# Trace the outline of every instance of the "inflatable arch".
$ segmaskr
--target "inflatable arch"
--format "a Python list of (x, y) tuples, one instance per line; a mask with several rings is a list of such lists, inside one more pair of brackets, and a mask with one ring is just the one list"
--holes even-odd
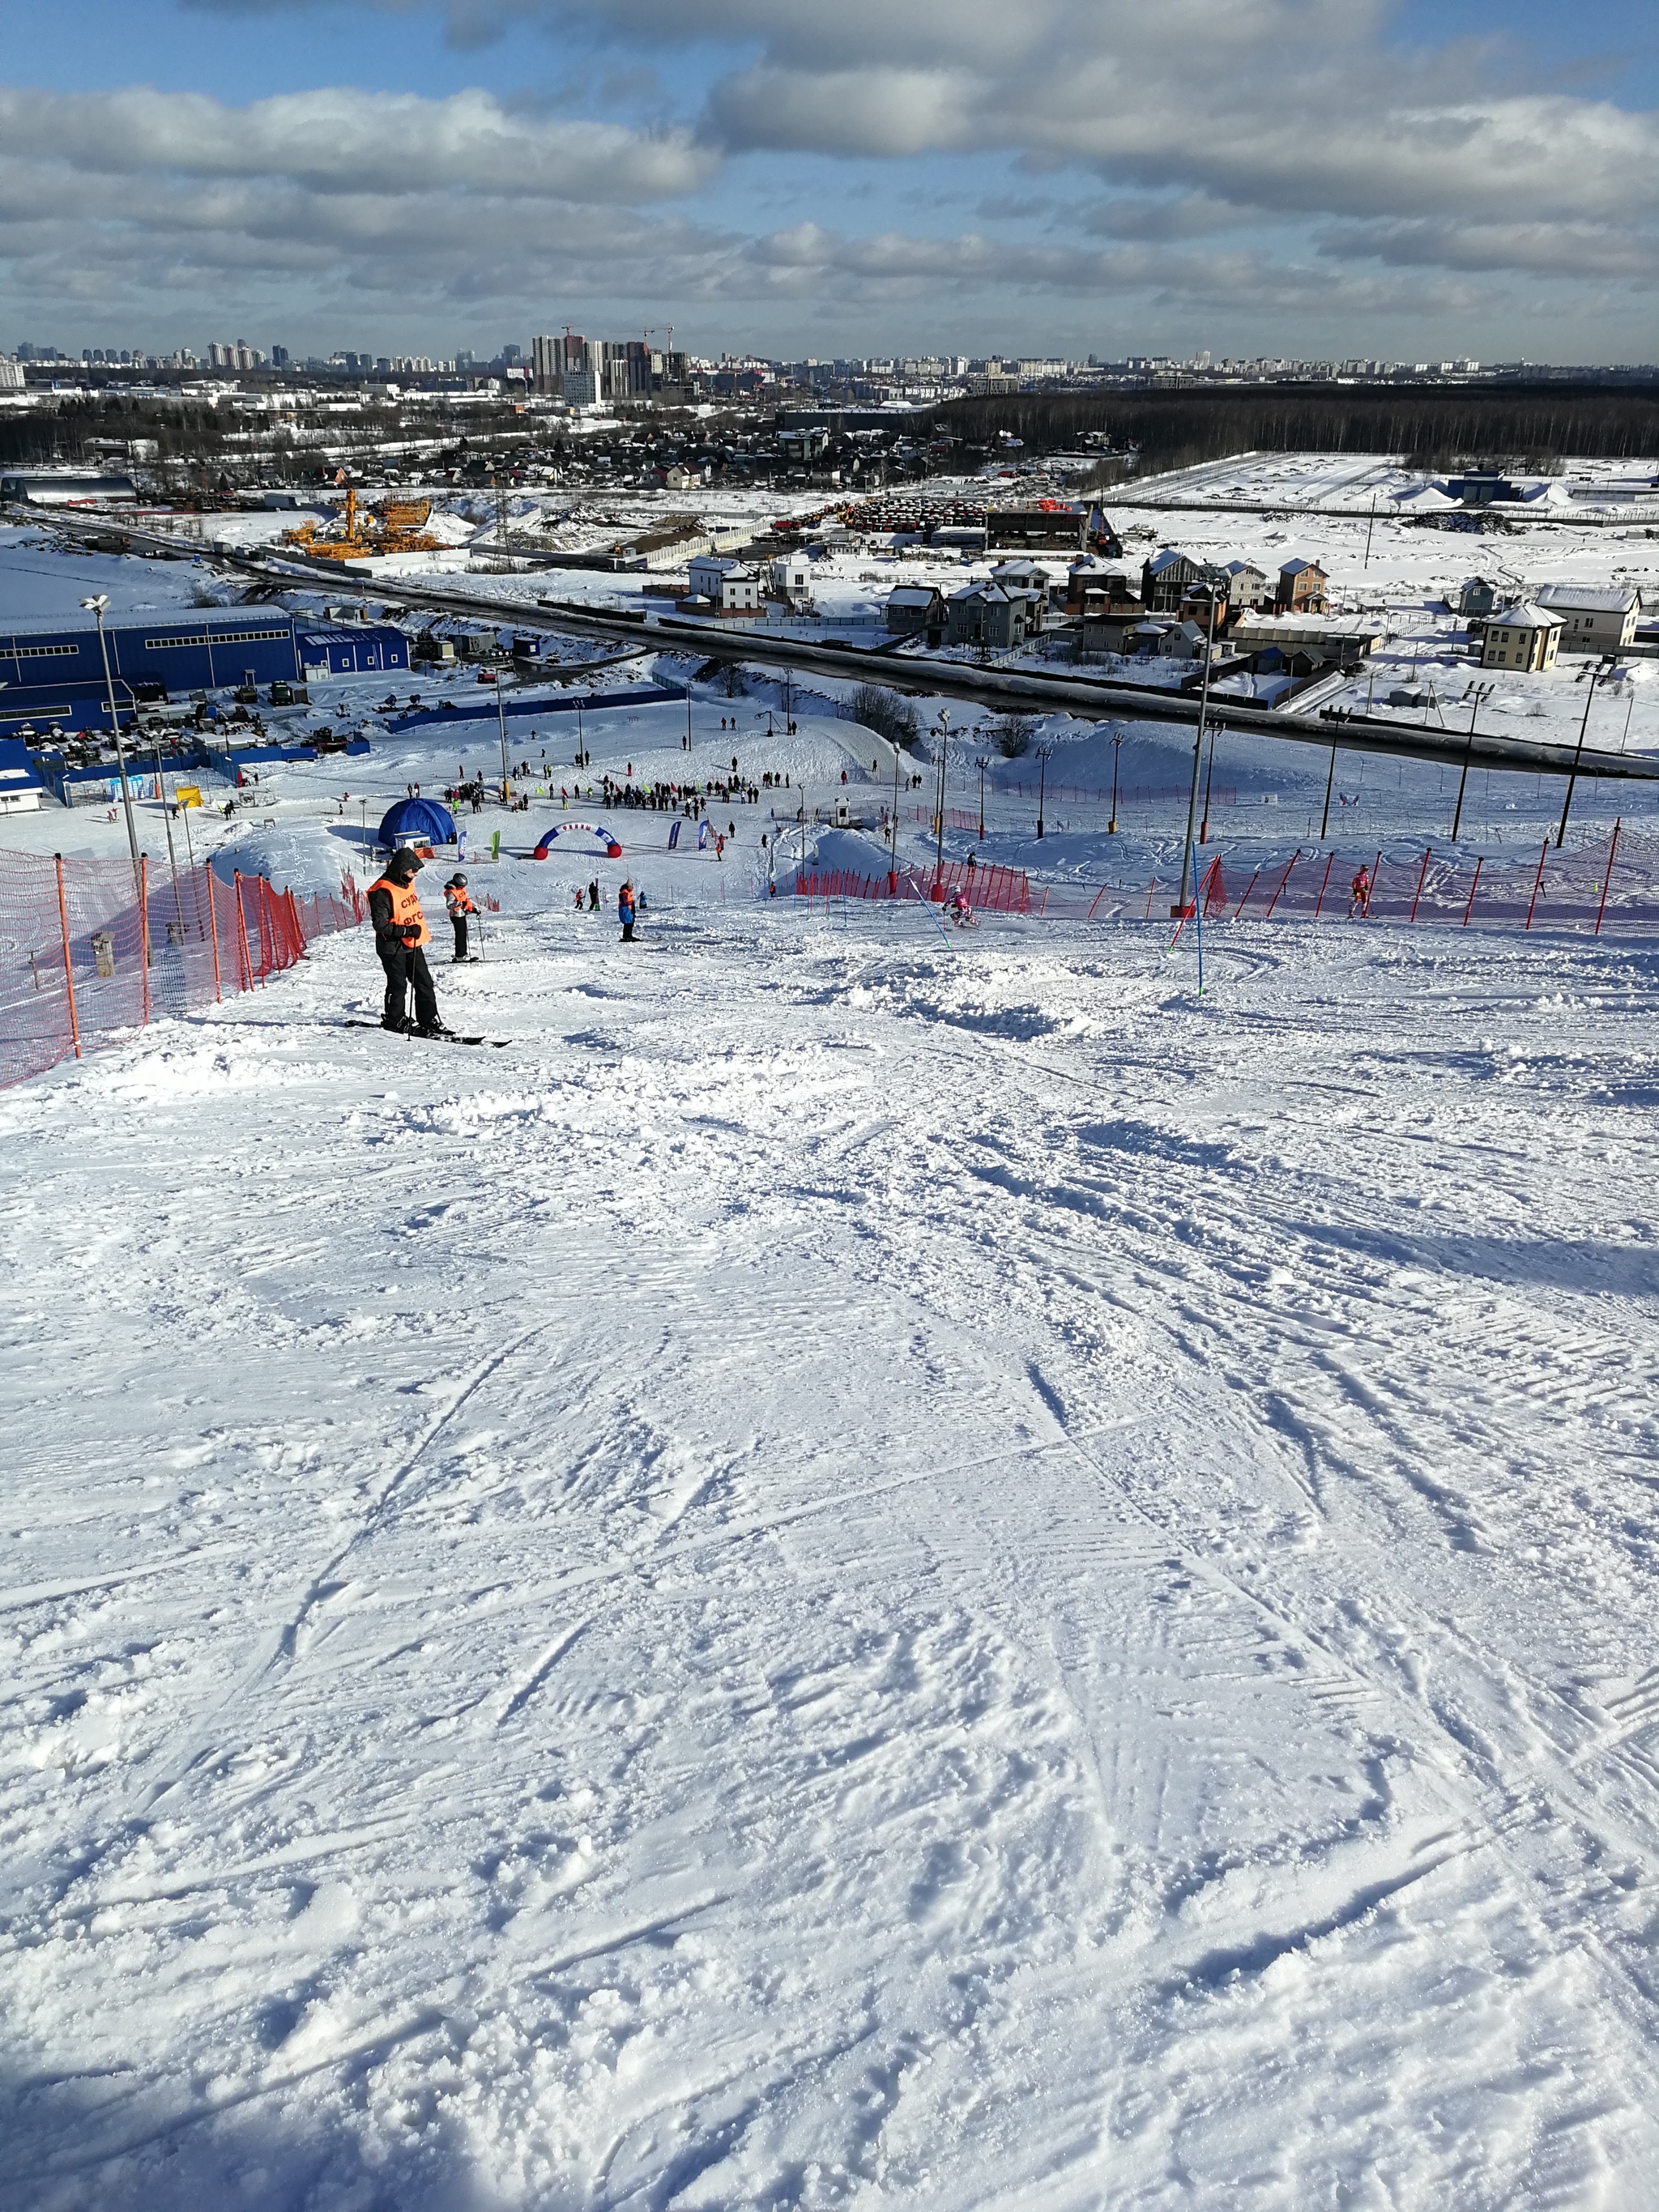
[(579, 834), (597, 838), (604, 843), (606, 857), (614, 860), (623, 857), (623, 847), (609, 830), (599, 824), (574, 821), (562, 821), (550, 828), (544, 833), (535, 848), (533, 857), (538, 860), (546, 860), (556, 841), (562, 836)]

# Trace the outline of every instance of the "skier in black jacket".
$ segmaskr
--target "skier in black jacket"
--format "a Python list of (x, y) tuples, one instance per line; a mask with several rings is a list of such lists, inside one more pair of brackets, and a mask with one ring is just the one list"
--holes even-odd
[(453, 1035), (441, 1023), (423, 948), (431, 935), (412, 882), (423, 863), (415, 853), (403, 848), (394, 854), (381, 878), (369, 888), (368, 908), (374, 931), (375, 947), (386, 976), (382, 1025), (390, 1030), (405, 1033), (410, 1026), (404, 1012), (406, 990), (412, 985), (415, 1005), (414, 1030), (421, 1036), (443, 1037)]

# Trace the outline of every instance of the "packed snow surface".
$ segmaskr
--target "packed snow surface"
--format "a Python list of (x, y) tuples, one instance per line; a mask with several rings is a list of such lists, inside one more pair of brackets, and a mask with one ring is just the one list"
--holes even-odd
[(445, 1012), (500, 1051), (386, 1037), (368, 936), (335, 938), (263, 993), (0, 1097), (8, 1240), (3, 1509), (0, 2203), (8, 2208), (981, 2207), (1659, 2205), (1655, 1242), (1651, 1160), (1659, 966), (1654, 946), (1370, 929), (1208, 932), (1200, 999), (1190, 935), (997, 919), (948, 936), (921, 908), (849, 909), (663, 898), (634, 946), (568, 905), (588, 859), (487, 866), (484, 964), (437, 971)]

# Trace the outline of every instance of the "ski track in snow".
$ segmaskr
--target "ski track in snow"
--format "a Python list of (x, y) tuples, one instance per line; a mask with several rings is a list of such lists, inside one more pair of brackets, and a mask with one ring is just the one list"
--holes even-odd
[(994, 921), (957, 942), (901, 910), (825, 922), (781, 906), (720, 910), (648, 960), (563, 917), (492, 915), (489, 964), (440, 981), (447, 1012), (512, 1042), (500, 1055), (431, 1052), (329, 1022), (371, 996), (366, 942), (334, 939), (262, 995), (5, 1095), (9, 1469), (0, 1566), (0, 1984), (6, 2023), (3, 2208), (543, 2206), (1659, 2206), (1659, 1698), (1650, 1076), (1659, 1005), (1650, 946), (1229, 930), (1206, 945), (1206, 995), (1152, 934)]

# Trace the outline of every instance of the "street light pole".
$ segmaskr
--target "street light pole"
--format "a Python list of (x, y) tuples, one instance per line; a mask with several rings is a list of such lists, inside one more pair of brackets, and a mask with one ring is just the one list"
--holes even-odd
[(131, 854), (135, 872), (138, 868), (140, 856), (124, 746), (121, 735), (104, 626), (104, 613), (109, 602), (106, 593), (87, 598), (81, 602), (83, 610), (94, 611), (98, 632), (112, 728)]
[(495, 672), (495, 694), (497, 702), (501, 744), (502, 795), (503, 805), (507, 805), (508, 797), (508, 769), (504, 714), (504, 702), (502, 698), (500, 672), (498, 668)]
[(1611, 660), (1605, 657), (1595, 667), (1589, 671), (1585, 707), (1563, 806), (1557, 841), (1558, 851), (1564, 845), (1569, 812), (1574, 793), (1587, 731), (1589, 715), (1597, 686), (1610, 671)]
[(1462, 806), (1472, 756), (1473, 740), (1480, 706), (1496, 687), (1477, 683), (1472, 687), (1473, 701), (1468, 741), (1462, 770), (1450, 840), (1455, 845), (1457, 841)]
[(1198, 727), (1195, 740), (1186, 836), (1183, 842), (1181, 883), (1177, 903), (1170, 909), (1173, 918), (1184, 917), (1194, 910), (1192, 877), (1194, 833), (1197, 817), (1199, 782), (1207, 715), (1207, 704), (1212, 663), (1216, 607), (1215, 590), (1212, 585), (1210, 591), (1210, 619)]
[(982, 844), (986, 837), (984, 811), (985, 774), (988, 764), (987, 757), (980, 755), (976, 760), (979, 775), (978, 840)]
[(1046, 793), (1046, 765), (1053, 748), (1045, 746), (1037, 748), (1040, 767), (1039, 803), (1036, 827), (1036, 836), (1039, 841), (1044, 836), (1044, 809)]
[(1114, 757), (1113, 786), (1109, 833), (1115, 836), (1117, 832), (1116, 812), (1119, 783), (1119, 757), (1124, 732), (1118, 731), (1113, 734)]
[(935, 825), (936, 832), (936, 866), (934, 886), (936, 892), (942, 883), (942, 837), (946, 784), (946, 769), (950, 730), (946, 723), (945, 709), (940, 714), (940, 745)]

